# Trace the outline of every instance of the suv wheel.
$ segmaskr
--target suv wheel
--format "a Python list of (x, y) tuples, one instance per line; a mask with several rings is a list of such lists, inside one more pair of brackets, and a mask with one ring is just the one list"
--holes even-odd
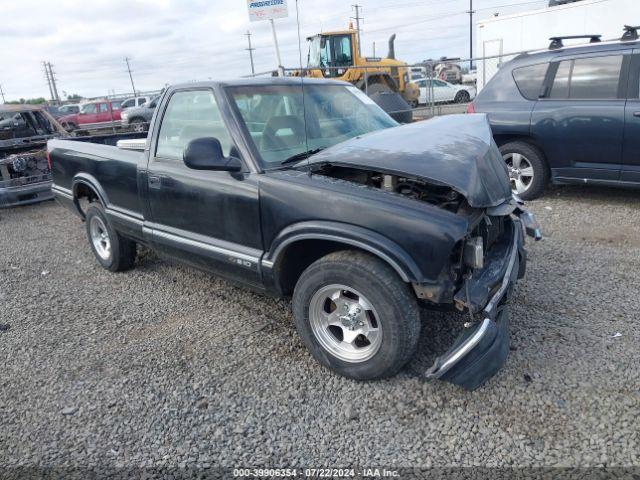
[(524, 142), (517, 141), (502, 145), (499, 149), (508, 168), (512, 191), (524, 200), (532, 200), (541, 196), (549, 179), (549, 172), (545, 161), (542, 155), (536, 147)]
[(86, 231), (90, 246), (97, 260), (104, 268), (114, 272), (127, 270), (132, 268), (134, 264), (136, 256), (136, 243), (120, 235), (112, 228), (107, 219), (101, 204), (93, 203), (87, 208), (86, 215)]
[(419, 308), (414, 294), (390, 266), (375, 257), (360, 252), (343, 251), (330, 254), (315, 262), (304, 271), (297, 283), (293, 297), (293, 311), (297, 329), (306, 346), (317, 361), (344, 376), (360, 380), (370, 380), (393, 375), (405, 365), (415, 352), (420, 332)]

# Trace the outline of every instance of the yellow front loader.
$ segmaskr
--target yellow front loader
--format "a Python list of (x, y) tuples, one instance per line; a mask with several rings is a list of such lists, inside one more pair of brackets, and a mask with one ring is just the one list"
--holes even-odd
[(418, 102), (419, 92), (418, 86), (410, 81), (409, 70), (406, 63), (395, 59), (395, 33), (389, 38), (389, 52), (386, 58), (361, 56), (358, 41), (357, 31), (350, 27), (348, 30), (322, 33), (308, 38), (309, 44), (308, 65), (304, 75), (317, 78), (330, 78), (349, 82), (365, 92), (396, 120), (403, 122), (410, 122), (412, 118), (411, 107), (416, 106)]

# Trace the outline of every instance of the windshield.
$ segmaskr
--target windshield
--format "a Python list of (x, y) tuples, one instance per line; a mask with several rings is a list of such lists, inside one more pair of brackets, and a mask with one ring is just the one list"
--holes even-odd
[(254, 143), (262, 158), (265, 168), (275, 167), (293, 156), (309, 151), (326, 148), (356, 136), (398, 125), (380, 107), (356, 87), (340, 85), (315, 85), (304, 85), (304, 108), (306, 112), (306, 121), (303, 112), (302, 89), (299, 85), (276, 86), (262, 86), (230, 87), (230, 92)]
[(309, 46), (308, 67), (312, 68), (316, 68), (324, 66), (321, 60), (321, 53), (322, 49), (321, 44), (321, 39), (320, 35), (315, 37), (311, 38)]

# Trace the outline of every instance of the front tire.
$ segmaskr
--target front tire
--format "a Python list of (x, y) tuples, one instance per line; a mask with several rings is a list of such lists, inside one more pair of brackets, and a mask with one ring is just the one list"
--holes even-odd
[(146, 131), (147, 130), (146, 126), (146, 122), (142, 119), (135, 119), (130, 122), (131, 128), (134, 132), (138, 133), (142, 133)]
[(86, 231), (90, 246), (98, 262), (106, 269), (114, 272), (127, 270), (132, 268), (134, 264), (136, 256), (136, 243), (122, 236), (116, 232), (110, 224), (105, 214), (104, 209), (100, 203), (92, 203), (87, 209), (85, 218), (86, 222)]
[(304, 271), (296, 285), (293, 297), (293, 310), (296, 327), (304, 343), (314, 358), (322, 364), (343, 376), (359, 380), (372, 380), (394, 375), (408, 362), (416, 350), (420, 331), (419, 308), (414, 294), (391, 267), (377, 258), (361, 252), (343, 251), (327, 255), (315, 262)]
[(512, 191), (517, 195), (524, 200), (533, 200), (541, 196), (549, 180), (549, 170), (542, 154), (537, 148), (525, 142), (519, 141), (507, 143), (499, 147), (499, 149), (508, 168)]

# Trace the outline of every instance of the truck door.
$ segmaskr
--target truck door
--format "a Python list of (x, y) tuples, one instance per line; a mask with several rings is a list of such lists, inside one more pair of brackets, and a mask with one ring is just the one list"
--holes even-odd
[(531, 134), (539, 142), (552, 170), (554, 179), (588, 179), (606, 181), (617, 181), (620, 174), (624, 126), (626, 87), (629, 57), (621, 51), (596, 54), (592, 53), (563, 58), (558, 62), (552, 63), (551, 68), (555, 70), (555, 75), (549, 91), (536, 103), (531, 119)]
[(224, 155), (241, 158), (218, 108), (213, 90), (206, 88), (174, 91), (161, 107), (160, 125), (154, 128), (155, 139), (151, 146), (147, 178), (148, 199), (152, 222), (147, 226), (153, 242), (158, 250), (180, 258), (187, 263), (229, 278), (260, 285), (259, 262), (263, 251), (260, 226), (257, 179), (255, 174), (189, 169), (183, 161), (183, 150), (192, 139), (214, 136), (222, 143)]
[(109, 106), (106, 102), (102, 102), (98, 104), (98, 115), (97, 122), (102, 123), (108, 122), (111, 123), (112, 121), (112, 115)]
[(621, 172), (620, 180), (624, 182), (631, 182), (640, 183), (640, 89), (640, 49), (635, 49), (633, 53), (630, 68), (627, 93), (627, 99), (625, 111), (625, 130), (623, 148), (623, 162)]
[(98, 123), (98, 104), (94, 103), (90, 103), (82, 106), (81, 110), (77, 116), (79, 125), (83, 125)]

